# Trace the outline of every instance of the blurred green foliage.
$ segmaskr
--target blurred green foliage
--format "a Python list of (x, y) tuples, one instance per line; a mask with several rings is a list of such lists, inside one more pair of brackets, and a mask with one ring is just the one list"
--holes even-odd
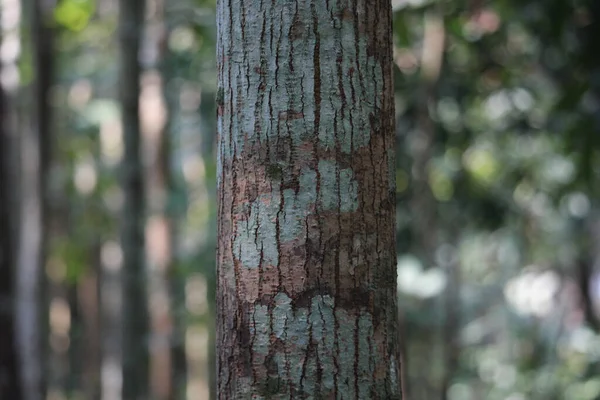
[[(407, 333), (408, 371), (416, 399), (434, 398), (447, 374), (446, 353), (454, 351), (461, 354), (449, 376), (448, 393), (450, 399), (596, 399), (600, 394), (596, 378), (599, 366), (597, 356), (577, 347), (587, 340), (600, 340), (593, 326), (596, 314), (583, 318), (583, 297), (589, 295), (596, 302), (600, 293), (580, 281), (580, 263), (595, 264), (598, 238), (591, 235), (597, 222), (599, 138), (600, 122), (600, 58), (594, 49), (600, 28), (600, 9), (597, 2), (560, 0), (542, 1), (395, 1), (396, 85), (400, 180), (424, 173), (436, 207), (424, 210), (433, 222), (427, 229), (435, 244), (432, 265), (408, 255), (421, 255), (424, 238), (417, 219), (410, 216), (420, 210), (405, 207), (411, 201), (426, 205), (427, 193), (415, 192), (414, 179), (399, 187), (399, 279)], [(444, 42), (440, 71), (431, 83), (422, 72), (427, 53), (435, 50), (426, 26), (433, 18), (445, 28), (438, 39)], [(418, 362), (425, 352), (430, 354), (425, 360), (439, 360), (440, 366), (432, 368)], [(425, 154), (425, 171), (415, 171), (416, 161)], [(448, 318), (457, 320), (457, 326), (449, 332)], [(436, 297), (426, 290), (428, 282), (432, 290), (438, 288)], [(448, 301), (458, 302), (457, 308), (448, 307)], [(454, 337), (458, 345), (447, 343)], [(422, 145), (423, 135), (430, 141)]]
[(60, 0), (55, 9), (54, 14), (54, 18), (58, 24), (72, 31), (76, 31), (77, 32), (83, 30), (87, 25), (95, 10), (96, 4), (95, 0)]

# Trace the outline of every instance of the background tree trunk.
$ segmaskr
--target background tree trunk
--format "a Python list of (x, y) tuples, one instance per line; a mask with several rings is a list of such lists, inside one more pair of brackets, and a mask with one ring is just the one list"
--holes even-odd
[(123, 347), (123, 399), (146, 399), (148, 391), (148, 316), (144, 240), (145, 226), (144, 176), (142, 158), (142, 139), (140, 131), (139, 106), (140, 84), (140, 74), (141, 70), (139, 58), (145, 11), (145, 0), (121, 0), (120, 5), (120, 37), (121, 43), (120, 88), (124, 141), (124, 152), (122, 166), (122, 186), (124, 194), (124, 201), (121, 236), (121, 242), (123, 253)]
[(30, 37), (35, 71), (35, 80), (27, 97), (34, 104), (33, 113), (27, 108), (24, 113), (19, 146), (21, 187), (20, 192), (19, 236), (16, 284), (17, 342), (24, 400), (42, 400), (45, 396), (47, 382), (46, 363), (47, 341), (47, 305), (44, 269), (45, 261), (47, 222), (47, 181), (51, 150), (51, 121), (49, 101), (49, 92), (52, 84), (53, 72), (52, 52), (53, 46), (53, 31), (49, 17), (52, 13), (54, 2), (50, 0), (37, 0), (23, 13), (30, 16), (28, 23), (32, 33)]
[(165, 242), (168, 249), (163, 267), (163, 278), (168, 286), (164, 289), (168, 292), (171, 329), (169, 342), (170, 346), (170, 376), (171, 392), (168, 399), (173, 400), (185, 398), (187, 379), (187, 373), (185, 343), (186, 306), (185, 301), (185, 280), (177, 266), (177, 256), (178, 242), (177, 227), (181, 220), (180, 212), (175, 205), (174, 197), (181, 195), (182, 188), (178, 182), (173, 168), (174, 158), (174, 151), (177, 147), (174, 119), (177, 101), (174, 81), (176, 76), (173, 64), (174, 55), (169, 48), (168, 40), (173, 28), (173, 13), (170, 8), (177, 4), (163, 0), (157, 0), (156, 5), (157, 10), (156, 21), (160, 33), (155, 44), (157, 56), (156, 65), (161, 77), (161, 84), (160, 89), (166, 113), (164, 123), (157, 139), (155, 157), (156, 173), (158, 180), (156, 185), (162, 200), (160, 214), (164, 218), (166, 238)]
[(140, 101), (142, 132), (145, 144), (145, 157), (149, 165), (145, 178), (148, 201), (147, 209), (148, 221), (146, 228), (146, 238), (147, 244), (150, 330), (152, 338), (150, 349), (150, 389), (151, 397), (156, 400), (166, 400), (175, 397), (176, 387), (173, 379), (174, 361), (172, 357), (172, 336), (175, 329), (175, 317), (173, 311), (173, 297), (170, 291), (169, 272), (174, 268), (174, 223), (168, 206), (171, 193), (171, 159), (170, 132), (167, 124), (169, 116), (164, 94), (167, 79), (160, 67), (164, 59), (166, 43), (165, 6), (163, 0), (153, 0), (147, 5), (151, 12), (148, 17), (144, 40), (145, 54), (144, 60), (147, 68), (143, 75)]
[[(14, 296), (14, 287), (15, 259), (14, 248), (15, 244), (14, 208), (15, 204), (14, 199), (11, 195), (12, 191), (5, 188), (13, 188), (17, 182), (15, 165), (14, 161), (15, 139), (14, 127), (10, 123), (13, 119), (10, 111), (8, 94), (0, 83), (0, 184), (3, 188), (0, 192), (0, 325), (3, 329), (0, 329), (0, 399), (21, 399), (20, 380), (17, 365), (17, 356), (15, 342), (15, 315), (13, 306)], [(4, 66), (0, 62), (0, 75)]]
[(101, 336), (100, 327), (99, 275), (100, 267), (100, 247), (96, 240), (91, 247), (90, 254), (90, 270), (85, 273), (77, 287), (78, 302), (81, 310), (81, 319), (82, 339), (80, 339), (82, 356), (81, 387), (84, 398), (91, 400), (100, 400), (100, 376), (101, 372), (100, 361)]
[(396, 289), (394, 115), (391, 69), (391, 7), (389, 2), (360, 0), (338, 1), (245, 2), (240, 0), (221, 0), (218, 4), (218, 158), (219, 234), (218, 253), (218, 398), (240, 399), (252, 396), (306, 398), (401, 399)]
[[(99, 278), (100, 282), (99, 287), (99, 314), (101, 334), (101, 386), (100, 391), (102, 400), (120, 399), (123, 384), (122, 379), (123, 374), (123, 328), (121, 322), (126, 318), (122, 312), (124, 291), (120, 277), (122, 271), (117, 270), (123, 265), (110, 265), (102, 258)], [(115, 242), (103, 246), (116, 246)]]

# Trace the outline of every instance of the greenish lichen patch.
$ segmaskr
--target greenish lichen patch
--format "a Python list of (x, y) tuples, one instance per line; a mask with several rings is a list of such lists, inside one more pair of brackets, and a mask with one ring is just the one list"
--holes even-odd
[(348, 154), (361, 147), (366, 146), (370, 143), (372, 132), (370, 117), (377, 119), (381, 109), (381, 92), (383, 88), (383, 77), (381, 63), (374, 57), (368, 55), (368, 40), (366, 35), (355, 36), (355, 23), (350, 20), (342, 20), (338, 28), (331, 27), (340, 32), (331, 36), (321, 35), (319, 60), (328, 60), (321, 63), (321, 92), (325, 94), (322, 104), (321, 111), (321, 117), (333, 122), (333, 126), (320, 124), (318, 134), (320, 145), (327, 149), (333, 149), (339, 147), (341, 151)]
[(236, 231), (234, 241), (234, 254), (244, 267), (249, 268), (258, 268), (262, 261), (267, 265), (276, 265), (278, 261), (277, 236), (276, 221), (279, 208), (279, 200), (278, 191), (274, 191), (273, 195), (260, 195), (255, 201), (250, 204), (250, 212), (248, 218), (244, 220), (239, 220), (236, 225)]
[(292, 308), (291, 303), (292, 301), (285, 293), (281, 292), (274, 297), (275, 302), (275, 306), (273, 310), (273, 331), (276, 337), (281, 339), (286, 332), (286, 325), (288, 321), (292, 319)]
[(354, 177), (353, 171), (350, 169), (340, 169), (340, 211), (345, 212), (354, 211), (358, 209), (358, 184)]
[[(220, 134), (227, 132), (233, 140), (224, 142), (224, 155), (233, 156), (230, 143), (234, 144), (237, 154), (242, 153), (247, 142), (266, 141), (279, 137), (289, 137), (296, 145), (312, 137), (316, 131), (321, 146), (328, 149), (340, 148), (346, 154), (369, 144), (372, 133), (369, 116), (377, 117), (380, 113), (383, 82), (381, 61), (369, 53), (368, 35), (356, 31), (353, 13), (346, 9), (349, 5), (333, 1), (327, 3), (300, 3), (284, 1), (285, 4), (262, 2), (260, 16), (250, 16), (247, 11), (231, 13), (233, 25), (231, 35), (237, 39), (230, 42), (224, 40), (221, 52), (228, 55), (229, 73), (220, 75), (220, 85), (217, 95), (217, 101), (223, 109), (218, 118), (228, 121), (218, 129)], [(265, 32), (269, 32), (269, 41), (258, 42)], [(316, 91), (321, 92), (320, 101), (309, 95)], [(318, 107), (320, 116), (318, 125), (315, 116)], [(276, 54), (279, 56), (265, 58), (265, 54)]]
[(316, 200), (316, 173), (314, 170), (307, 168), (303, 168), (300, 175), (299, 180), (299, 197), (305, 202), (310, 204), (314, 204)]
[(355, 344), (355, 335), (356, 317), (344, 309), (337, 309), (335, 312), (338, 327), (338, 333), (336, 337), (338, 350), (338, 358), (337, 363), (339, 367), (338, 389), (352, 399), (356, 397), (354, 381), (354, 372), (356, 347)]
[[(288, 392), (288, 388), (279, 388), (284, 392), (273, 392), (275, 382), (266, 383), (276, 376), (287, 376), (292, 384), (292, 394), (306, 396), (324, 395), (329, 391), (335, 390), (335, 374), (349, 382), (353, 376), (352, 364), (341, 371), (336, 370), (335, 357), (336, 326), (334, 314), (334, 302), (331, 296), (314, 296), (310, 307), (293, 307), (292, 300), (286, 293), (280, 292), (274, 297), (270, 317), (263, 305), (255, 305), (253, 323), (257, 326), (251, 331), (265, 335), (261, 338), (255, 338), (254, 344), (262, 355), (268, 354), (268, 358), (277, 369), (269, 372), (269, 377), (261, 385), (261, 395), (266, 396)], [(352, 330), (354, 325), (347, 311), (339, 310), (341, 331), (336, 335), (345, 336), (353, 340)], [(271, 342), (263, 342), (267, 337), (268, 327), (272, 327), (273, 335), (286, 344), (285, 349), (275, 350)], [(321, 387), (317, 390), (316, 373), (318, 367), (321, 372)], [(316, 352), (311, 353), (308, 349), (311, 338), (311, 330), (313, 343), (316, 344)], [(255, 365), (265, 361), (255, 359)], [(267, 350), (263, 343), (271, 343)], [(350, 362), (353, 357), (349, 357), (345, 362)], [(259, 324), (265, 325), (262, 329)], [(349, 347), (353, 344), (348, 342)]]
[(358, 208), (358, 183), (354, 178), (354, 174), (351, 168), (339, 169), (339, 180), (338, 177), (338, 170), (339, 166), (334, 162), (327, 160), (321, 160), (318, 164), (320, 180), (320, 208), (326, 211), (335, 210), (339, 209), (342, 212), (356, 211)]
[(259, 304), (254, 306), (253, 323), (250, 328), (251, 335), (253, 335), (253, 351), (255, 355), (266, 357), (269, 351), (270, 339), (270, 316), (268, 310), (268, 306)]
[[(299, 239), (305, 230), (306, 219), (313, 211), (318, 196), (320, 209), (328, 211), (339, 209), (342, 213), (358, 210), (358, 183), (354, 178), (353, 170), (349, 168), (337, 170), (337, 164), (327, 160), (322, 160), (318, 163), (320, 182), (320, 190), (317, 195), (317, 172), (307, 167), (303, 168), (298, 178), (298, 189), (285, 189), (280, 197), (278, 182), (273, 183), (274, 188), (272, 193), (259, 195), (254, 202), (244, 204), (248, 217), (236, 222), (236, 232), (234, 238), (234, 253), (245, 268), (258, 268), (261, 262), (267, 265), (277, 265), (279, 257), (278, 241), (282, 243)], [(274, 164), (266, 168), (271, 168), (271, 173), (278, 174), (281, 170)]]
[(281, 226), (280, 239), (283, 242), (290, 241), (298, 238), (302, 231), (303, 218), (306, 213), (306, 208), (307, 204), (302, 204), (299, 206), (295, 193), (293, 189), (287, 189), (283, 191), (284, 201), (284, 205), (283, 222)]
[(321, 370), (321, 383), (323, 388), (330, 390), (334, 388), (334, 375), (336, 371), (334, 361), (335, 326), (334, 307), (334, 301), (332, 297), (327, 295), (323, 296), (318, 295), (313, 298), (311, 306), (311, 312), (309, 318), (312, 327), (313, 337), (317, 344), (317, 352)]
[(358, 322), (358, 373), (359, 377), (358, 388), (359, 391), (358, 398), (368, 398), (370, 395), (372, 387), (372, 377), (376, 362), (380, 362), (377, 359), (377, 353), (372, 347), (370, 340), (374, 334), (373, 321), (372, 317), (369, 313), (363, 312), (360, 316)]
[(316, 385), (317, 359), (316, 354), (307, 353), (307, 358), (305, 366), (305, 372), (304, 377), (301, 382), (301, 390), (305, 393), (319, 395), (315, 393), (316, 391)]
[(321, 160), (318, 165), (320, 181), (320, 207), (324, 210), (333, 210), (337, 208), (339, 195), (338, 194), (338, 186), (336, 164), (330, 161), (325, 160)]
[(284, 202), (283, 221), (280, 225), (280, 241), (284, 242), (298, 239), (305, 229), (305, 224), (306, 218), (310, 213), (313, 208), (316, 201), (316, 172), (308, 168), (303, 168), (299, 177), (299, 184), (297, 194), (294, 189), (287, 189), (283, 191)]
[(299, 348), (303, 350), (308, 346), (308, 337), (309, 333), (308, 326), (308, 309), (304, 308), (292, 309), (292, 300), (286, 293), (280, 292), (275, 295), (275, 305), (273, 309), (273, 332), (278, 339), (283, 339), (289, 342), (294, 348)]
[[(253, 308), (250, 333), (252, 337), (253, 367), (265, 371), (258, 375), (257, 387), (260, 395), (267, 399), (276, 398), (284, 394), (301, 397), (321, 395), (325, 398), (334, 391), (350, 398), (370, 398), (374, 383), (372, 379), (376, 364), (382, 361), (378, 353), (379, 349), (373, 342), (374, 333), (373, 316), (365, 310), (350, 310), (335, 306), (334, 298), (328, 295), (314, 295), (308, 307), (295, 307), (291, 298), (285, 292), (278, 292), (270, 305), (256, 303)], [(292, 385), (280, 386), (285, 379)], [(317, 374), (320, 374), (320, 386), (317, 386)], [(274, 337), (281, 343), (274, 347)], [(398, 366), (393, 364), (392, 369)]]

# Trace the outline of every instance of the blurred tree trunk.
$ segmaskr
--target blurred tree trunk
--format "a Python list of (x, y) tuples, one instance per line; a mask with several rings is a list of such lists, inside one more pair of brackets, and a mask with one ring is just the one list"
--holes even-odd
[(69, 363), (68, 376), (66, 382), (66, 391), (69, 397), (77, 397), (80, 392), (82, 386), (83, 360), (83, 345), (82, 341), (83, 337), (83, 317), (78, 295), (78, 283), (73, 282), (68, 284), (66, 288), (66, 297), (69, 305), (70, 315), (69, 343), (68, 352)]
[[(121, 323), (124, 318), (122, 310), (124, 292), (121, 277), (122, 264), (118, 261), (111, 260), (107, 257), (101, 257), (101, 268), (99, 277), (99, 310), (101, 333), (102, 360), (101, 371), (101, 399), (106, 400), (121, 399), (123, 368), (123, 350), (123, 328)], [(109, 246), (116, 246), (116, 243), (105, 243), (101, 252), (108, 253)], [(110, 251), (116, 253), (116, 249)]]
[(165, 266), (169, 293), (172, 328), (170, 341), (171, 375), (171, 391), (170, 400), (176, 400), (185, 398), (187, 379), (187, 366), (185, 346), (185, 320), (184, 316), (186, 311), (185, 296), (185, 278), (177, 267), (177, 258), (178, 238), (176, 226), (180, 219), (182, 210), (177, 209), (175, 199), (182, 194), (182, 189), (178, 183), (172, 167), (173, 163), (172, 155), (175, 148), (174, 116), (177, 102), (177, 98), (173, 81), (175, 73), (173, 64), (174, 56), (169, 49), (168, 40), (172, 30), (172, 17), (168, 1), (161, 0), (162, 36), (158, 44), (158, 50), (160, 58), (158, 63), (162, 78), (162, 93), (166, 110), (166, 120), (159, 139), (159, 148), (157, 152), (158, 172), (161, 181), (164, 198), (163, 210), (168, 229), (167, 238), (170, 252), (168, 262)]
[(413, 158), (413, 183), (411, 203), (411, 208), (417, 247), (415, 251), (419, 256), (426, 268), (432, 267), (434, 262), (434, 255), (438, 245), (437, 203), (432, 191), (429, 178), (430, 164), (436, 143), (436, 125), (430, 115), (430, 107), (436, 103), (437, 89), (443, 64), (445, 45), (445, 30), (442, 17), (432, 12), (424, 15), (424, 33), (421, 60), (421, 87), (423, 88), (418, 106), (417, 126), (411, 137), (411, 154)]
[(44, 400), (46, 391), (47, 305), (44, 270), (47, 224), (47, 173), (50, 165), (49, 158), (51, 151), (51, 123), (49, 97), (53, 73), (53, 30), (49, 17), (53, 11), (53, 0), (38, 0), (32, 3), (32, 8), (24, 10), (26, 15), (31, 15), (30, 24), (35, 78), (30, 95), (25, 100), (34, 104), (32, 113), (28, 108), (21, 131), (20, 150), (21, 173), (20, 208), (19, 224), (20, 228), (16, 282), (17, 342), (24, 400)]
[[(203, 158), (212, 163), (216, 161), (214, 157), (217, 139), (216, 130), (216, 121), (213, 117), (216, 115), (215, 92), (204, 93), (202, 98), (206, 100), (200, 101), (200, 114), (203, 125), (201, 129), (204, 133), (204, 138), (202, 144), (202, 150)], [(208, 356), (207, 363), (209, 367), (207, 372), (209, 388), (209, 399), (217, 399), (217, 379), (215, 366), (217, 361), (216, 346), (216, 331), (212, 323), (209, 327), (209, 335)], [(207, 301), (210, 317), (213, 324), (216, 312), (216, 280), (217, 282), (216, 270), (212, 262), (205, 269), (204, 275), (206, 276), (207, 288)], [(209, 241), (206, 248), (214, 249), (218, 240), (217, 235), (217, 231), (218, 221), (214, 218), (210, 218), (210, 224), (205, 228), (211, 233)], [(211, 205), (216, 205), (217, 201), (217, 193), (210, 189), (208, 200)], [(216, 213), (216, 209), (210, 214)]]
[(77, 286), (77, 291), (78, 301), (81, 312), (81, 321), (82, 337), (80, 351), (79, 355), (82, 359), (81, 384), (81, 389), (85, 399), (94, 400), (100, 399), (100, 334), (99, 291), (98, 272), (100, 269), (100, 251), (97, 241), (91, 246), (90, 255), (90, 270), (85, 273), (80, 279)]
[(146, 399), (148, 395), (148, 320), (145, 253), (144, 247), (145, 223), (144, 178), (142, 155), (142, 142), (139, 113), (140, 79), (141, 68), (139, 60), (141, 40), (145, 17), (145, 0), (121, 0), (119, 25), (120, 41), (120, 80), (119, 84), (124, 138), (124, 151), (121, 174), (124, 199), (121, 234), (121, 244), (123, 252), (123, 349), (123, 398), (129, 400)]
[[(165, 214), (169, 222), (169, 240), (171, 252), (171, 258), (167, 276), (169, 287), (170, 309), (172, 320), (172, 328), (170, 344), (171, 348), (171, 371), (172, 389), (170, 400), (176, 400), (185, 398), (187, 379), (187, 365), (185, 343), (186, 320), (185, 315), (186, 311), (185, 296), (185, 278), (178, 266), (177, 257), (178, 237), (176, 227), (178, 218), (181, 211), (176, 209), (174, 198), (181, 195), (182, 188), (178, 185), (171, 169), (171, 155), (174, 147), (171, 114), (174, 108), (173, 104), (175, 100), (167, 92), (170, 88), (169, 84), (170, 70), (167, 66), (163, 64), (163, 91), (168, 111), (166, 127), (162, 136), (161, 151), (163, 162), (166, 189), (168, 198), (165, 210)], [(167, 63), (165, 56), (162, 62)], [(164, 35), (168, 38), (168, 32)]]
[[(79, 322), (80, 336), (77, 350), (80, 359), (81, 371), (77, 371), (79, 375), (78, 389), (86, 400), (99, 400), (101, 396), (101, 359), (102, 355), (101, 292), (101, 283), (100, 278), (102, 270), (101, 248), (102, 238), (106, 237), (106, 230), (99, 227), (94, 227), (93, 233), (89, 236), (86, 245), (86, 258), (88, 267), (84, 271), (82, 275), (78, 277), (76, 284), (76, 302), (80, 313)], [(94, 142), (91, 149), (94, 163), (101, 172), (102, 170), (102, 162), (101, 147), (99, 142)], [(87, 211), (94, 216), (92, 221), (101, 221), (106, 218), (106, 209), (97, 207), (90, 207)], [(101, 196), (102, 192), (97, 185), (88, 200), (93, 204), (101, 204)], [(119, 319), (115, 317), (114, 322), (119, 323)]]
[(218, 127), (219, 137), (218, 186), (219, 208), (217, 317), (218, 373), (218, 397), (222, 399), (271, 398), (330, 398), (401, 399), (396, 287), (394, 110), (392, 76), (391, 6), (389, 1), (344, 1), (246, 2), (235, 0), (218, 1)]
[(447, 259), (442, 262), (440, 266), (444, 268), (447, 272), (447, 284), (444, 295), (442, 300), (444, 304), (444, 325), (442, 335), (444, 346), (444, 374), (442, 378), (441, 391), (440, 399), (445, 400), (450, 399), (449, 395), (449, 391), (454, 379), (457, 374), (460, 367), (460, 354), (461, 350), (460, 346), (461, 310), (461, 299), (460, 295), (462, 283), (461, 266), (459, 257), (455, 253), (455, 249), (458, 245), (460, 236), (460, 231), (451, 225), (452, 221), (456, 222), (461, 220), (460, 215), (456, 215), (455, 218), (450, 219), (446, 226), (450, 226), (449, 230), (453, 239), (446, 249)]
[[(14, 298), (14, 289), (15, 257), (14, 250), (16, 243), (14, 212), (15, 203), (10, 190), (5, 190), (4, 188), (13, 188), (17, 182), (16, 167), (14, 160), (15, 140), (14, 126), (10, 124), (14, 116), (9, 105), (10, 97), (0, 82), (0, 185), (4, 189), (0, 189), (0, 328), (0, 399), (20, 399), (22, 395), (20, 385), (21, 381), (17, 367), (17, 348), (15, 344), (15, 315), (13, 306)], [(0, 76), (4, 65), (0, 63)], [(0, 33), (0, 44), (3, 37)]]
[(145, 39), (146, 61), (150, 67), (142, 79), (141, 113), (143, 134), (146, 141), (146, 152), (150, 167), (147, 172), (147, 183), (149, 221), (146, 228), (146, 239), (148, 243), (150, 302), (151, 329), (153, 338), (150, 355), (151, 397), (157, 400), (177, 399), (178, 388), (174, 373), (176, 364), (173, 355), (173, 334), (177, 331), (174, 303), (175, 295), (171, 291), (169, 276), (174, 264), (174, 231), (173, 216), (169, 207), (169, 200), (172, 194), (171, 166), (171, 137), (167, 123), (169, 118), (164, 92), (168, 78), (159, 65), (165, 61), (166, 37), (165, 5), (163, 0), (153, 0), (148, 5), (153, 12), (149, 17)]
[[(437, 9), (424, 14), (423, 43), (420, 62), (421, 96), (418, 106), (417, 127), (413, 134), (411, 146), (413, 183), (411, 206), (413, 221), (413, 228), (416, 235), (416, 252), (426, 268), (432, 268), (435, 263), (435, 254), (439, 245), (440, 226), (437, 201), (432, 190), (432, 182), (430, 178), (431, 165), (437, 141), (437, 127), (429, 111), (437, 102), (437, 93), (443, 67), (446, 44), (446, 35), (443, 17)], [(453, 363), (454, 345), (449, 340), (454, 335), (455, 309), (454, 296), (456, 288), (451, 285), (458, 283), (451, 279), (446, 291), (446, 299), (441, 306), (446, 319), (444, 328), (434, 343), (429, 343), (418, 356), (424, 360), (431, 359), (437, 355), (440, 347), (446, 356), (443, 360), (443, 374), (440, 385), (432, 363), (428, 363), (429, 369), (423, 370), (428, 380), (428, 385), (417, 385), (426, 398), (438, 398), (445, 399), (454, 369)], [(453, 266), (448, 266), (449, 275), (452, 279)], [(409, 390), (409, 395), (413, 393)]]

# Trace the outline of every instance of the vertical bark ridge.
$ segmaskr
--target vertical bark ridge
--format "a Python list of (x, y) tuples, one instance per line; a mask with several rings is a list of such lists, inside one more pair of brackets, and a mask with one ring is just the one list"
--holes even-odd
[(393, 92), (391, 82), (391, 10), (389, 2), (360, 0), (263, 1), (221, 0), (218, 4), (218, 67), (219, 79), (218, 114), (219, 144), (218, 167), (219, 212), (218, 279), (218, 366), (220, 398), (282, 398), (400, 399), (396, 290)]

